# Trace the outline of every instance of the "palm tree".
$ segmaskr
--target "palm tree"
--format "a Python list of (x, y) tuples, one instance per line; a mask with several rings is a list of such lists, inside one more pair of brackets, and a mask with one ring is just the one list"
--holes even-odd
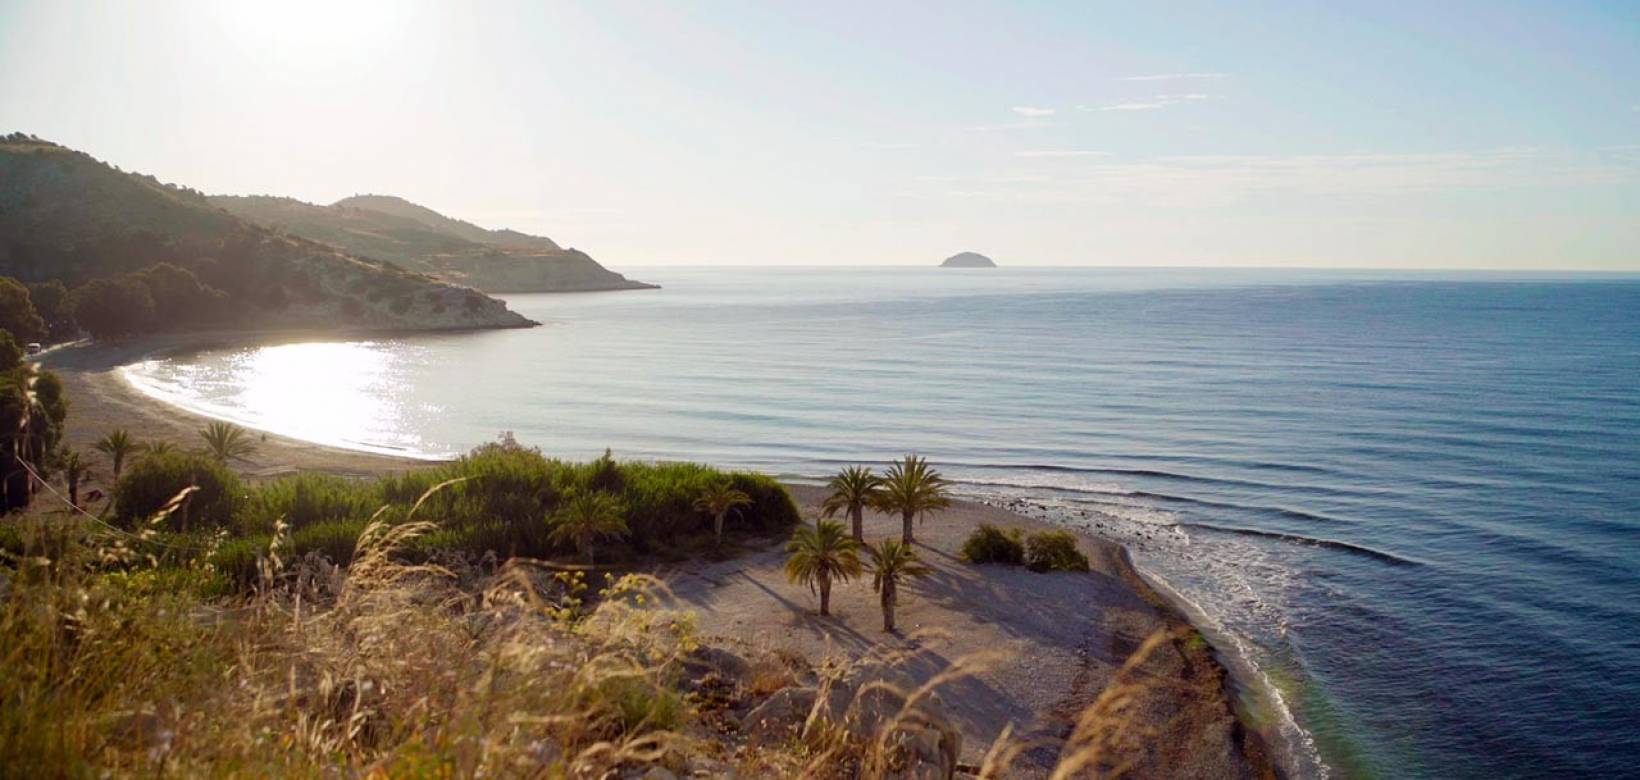
[(175, 447), (170, 442), (160, 441), (151, 441), (143, 444), (140, 449), (141, 456), (145, 457), (168, 454), (175, 451)]
[(581, 491), (569, 496), (549, 519), (550, 526), (549, 539), (555, 543), (571, 543), (590, 566), (594, 561), (593, 543), (602, 538), (620, 538), (626, 536), (629, 531), (624, 515), (624, 508), (618, 500), (610, 494), (599, 491)]
[(91, 476), (91, 469), (89, 463), (85, 462), (77, 451), (65, 449), (59, 456), (59, 465), (63, 471), (69, 494), (69, 500), (72, 506), (79, 508), (78, 494), (80, 484)]
[(905, 580), (927, 576), (932, 570), (920, 561), (914, 548), (907, 543), (890, 539), (883, 539), (877, 547), (866, 547), (871, 560), (870, 565), (873, 575), (873, 589), (880, 594), (880, 601), (884, 618), (884, 630), (892, 633), (895, 629), (895, 609), (900, 584)]
[(732, 488), (727, 479), (712, 482), (693, 503), (693, 507), (696, 511), (710, 514), (713, 518), (716, 544), (721, 547), (725, 518), (730, 514), (737, 511), (739, 507), (752, 505), (753, 501), (745, 492)]
[(822, 502), (822, 517), (833, 517), (837, 512), (846, 510), (851, 518), (853, 541), (863, 542), (863, 507), (870, 505), (878, 492), (881, 480), (869, 467), (851, 466), (841, 471), (828, 482), (828, 486), (833, 492)]
[(244, 459), (255, 451), (256, 445), (245, 430), (233, 424), (219, 421), (211, 423), (199, 432), (206, 443), (207, 454), (224, 464), (231, 459)]
[(880, 482), (880, 487), (871, 505), (880, 511), (901, 514), (903, 522), (902, 542), (909, 545), (913, 542), (913, 519), (948, 507), (951, 503), (946, 480), (936, 471), (929, 468), (926, 459), (910, 454), (891, 465)]
[(841, 524), (833, 521), (820, 520), (813, 529), (806, 526), (798, 528), (786, 549), (791, 555), (784, 566), (789, 581), (805, 583), (820, 599), (819, 615), (828, 617), (832, 581), (846, 581), (862, 574), (862, 567), (859, 555), (860, 543), (849, 537)]
[(139, 445), (130, 436), (128, 432), (122, 429), (116, 429), (106, 434), (94, 443), (93, 448), (108, 456), (112, 462), (112, 475), (115, 482), (119, 479), (125, 458), (137, 450)]

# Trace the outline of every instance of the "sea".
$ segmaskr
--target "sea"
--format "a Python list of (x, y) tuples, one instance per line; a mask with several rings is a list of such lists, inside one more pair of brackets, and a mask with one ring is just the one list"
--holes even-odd
[(1241, 681), (1241, 705), (1263, 725), (1298, 777), (1634, 777), (1640, 770), (1640, 275), (1096, 268), (656, 268), (620, 269), (662, 290), (506, 297), (510, 306), (544, 325), (524, 330), (271, 343), (152, 358), (122, 369), (142, 391), (201, 413), (324, 444), (425, 457), (447, 456), (508, 434), (553, 456), (703, 461), (817, 480), (851, 463), (880, 465), (906, 452), (927, 456), (962, 495), (1113, 537), (1206, 631)]

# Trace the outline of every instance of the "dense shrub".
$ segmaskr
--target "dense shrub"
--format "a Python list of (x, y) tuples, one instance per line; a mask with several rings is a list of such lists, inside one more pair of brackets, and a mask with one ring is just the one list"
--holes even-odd
[(259, 485), (252, 489), (236, 519), (235, 527), (243, 534), (271, 534), (275, 520), (283, 518), (290, 528), (298, 531), (316, 524), (339, 520), (367, 518), (384, 504), (381, 487), (377, 484), (352, 481), (336, 476), (314, 473), (304, 473), (273, 480)]
[(184, 531), (229, 525), (243, 502), (244, 492), (238, 476), (223, 465), (207, 457), (189, 453), (169, 452), (144, 456), (128, 469), (119, 481), (115, 491), (116, 517), (129, 525), (149, 518), (180, 492), (191, 485), (200, 488), (188, 500), (182, 511), (173, 514), (167, 524), (169, 528)]
[(1046, 531), (1030, 534), (1025, 541), (1025, 561), (1028, 568), (1036, 572), (1055, 571), (1088, 571), (1089, 565), (1087, 557), (1077, 549), (1076, 535), (1068, 531)]
[(350, 562), (355, 541), (369, 519), (377, 515), (387, 523), (407, 520), (412, 506), (427, 496), (415, 518), (434, 522), (437, 527), (404, 550), (411, 558), (424, 559), (440, 552), (545, 558), (568, 556), (576, 551), (550, 539), (548, 519), (566, 497), (578, 491), (600, 490), (615, 496), (626, 509), (627, 538), (599, 544), (600, 560), (620, 560), (639, 555), (678, 558), (713, 550), (711, 519), (692, 506), (707, 485), (724, 480), (753, 499), (727, 523), (730, 534), (775, 534), (800, 522), (799, 509), (783, 486), (766, 475), (724, 472), (701, 464), (620, 462), (609, 455), (591, 462), (573, 463), (547, 458), (538, 451), (502, 442), (480, 447), (453, 463), (364, 483), (330, 476), (309, 474), (282, 478), (252, 489), (236, 509), (235, 526), (243, 535), (222, 546), (214, 560), (219, 570), (240, 587), (255, 582), (257, 559), (266, 555), (275, 521), (284, 517), (292, 535), (282, 554), (299, 556), (318, 551), (340, 566)]
[(962, 558), (971, 563), (999, 563), (1011, 565), (1019, 565), (1025, 563), (1025, 549), (1022, 529), (1014, 528), (1003, 529), (987, 523), (981, 523), (965, 540), (960, 551)]
[[(358, 539), (367, 523), (362, 519), (322, 522), (292, 532), (279, 551), (281, 557), (288, 562), (316, 552), (335, 565), (346, 567), (352, 561)], [(269, 553), (272, 536), (264, 534), (234, 538), (218, 548), (211, 562), (227, 581), (242, 589), (254, 584), (258, 577), (258, 562)]]
[(546, 458), (539, 451), (510, 444), (489, 444), (444, 467), (388, 478), (381, 483), (381, 498), (387, 502), (407, 508), (432, 487), (450, 480), (462, 480), (431, 496), (417, 518), (435, 520), (441, 528), (420, 541), (419, 547), (539, 557), (567, 554), (572, 551), (547, 539), (547, 518), (566, 495), (578, 490), (597, 490), (615, 495), (627, 508), (628, 538), (607, 548), (614, 559), (631, 553), (675, 555), (704, 547), (711, 533), (711, 519), (693, 508), (693, 503), (709, 483), (725, 478), (754, 502), (736, 513), (728, 524), (730, 533), (771, 534), (796, 525), (800, 513), (787, 491), (776, 481), (760, 474), (723, 472), (702, 464), (618, 462), (609, 454), (591, 462), (578, 464)]

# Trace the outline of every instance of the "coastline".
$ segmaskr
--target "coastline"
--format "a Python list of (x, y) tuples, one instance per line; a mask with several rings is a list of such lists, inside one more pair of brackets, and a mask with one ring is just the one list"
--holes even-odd
[[(1067, 732), (1073, 716), (1093, 701), (1125, 659), (1147, 636), (1159, 630), (1182, 632), (1172, 651), (1155, 653), (1138, 671), (1154, 682), (1137, 709), (1156, 746), (1135, 768), (1140, 776), (1193, 777), (1274, 777), (1287, 771), (1238, 702), (1242, 687), (1210, 640), (1191, 621), (1187, 609), (1147, 579), (1120, 543), (1074, 528), (1095, 569), (1092, 575), (1035, 574), (1016, 568), (958, 564), (954, 553), (963, 536), (981, 521), (1039, 530), (1066, 527), (965, 499), (919, 528), (919, 543), (940, 574), (933, 587), (914, 586), (901, 610), (902, 625), (927, 624), (947, 637), (929, 641), (909, 631), (901, 643), (947, 660), (1011, 645), (1013, 661), (975, 677), (980, 689), (948, 696), (964, 726), (964, 764), (977, 764), (1005, 722), (1019, 721), (1015, 735), (1053, 740)], [(873, 646), (875, 608), (868, 590), (857, 584), (834, 595), (836, 614), (852, 614), (854, 621), (815, 618), (806, 591), (783, 580), (779, 545), (731, 560), (666, 573), (679, 598), (698, 607), (702, 633), (727, 642), (775, 645), (817, 661), (839, 650), (856, 657)], [(107, 430), (122, 426), (140, 440), (163, 440), (190, 447), (209, 418), (143, 393), (120, 373), (124, 365), (155, 356), (270, 340), (384, 334), (274, 331), (167, 334), (107, 345), (79, 344), (47, 351), (37, 361), (62, 377), (71, 406), (64, 442), (84, 452)], [(240, 470), (251, 479), (301, 471), (320, 471), (357, 479), (425, 467), (436, 461), (368, 452), (261, 433), (258, 450)], [(1024, 754), (1013, 776), (1043, 776), (1054, 752), (1041, 749)], [(819, 487), (787, 482), (808, 517), (823, 496)], [(869, 538), (896, 532), (899, 519), (868, 515)]]

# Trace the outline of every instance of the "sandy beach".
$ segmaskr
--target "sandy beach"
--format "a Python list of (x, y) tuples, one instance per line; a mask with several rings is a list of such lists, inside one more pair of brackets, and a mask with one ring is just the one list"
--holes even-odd
[[(1136, 703), (1137, 724), (1146, 746), (1131, 774), (1141, 777), (1210, 778), (1275, 776), (1274, 763), (1264, 740), (1243, 725), (1230, 707), (1233, 691), (1224, 669), (1179, 612), (1155, 592), (1131, 566), (1121, 546), (1089, 535), (1080, 538), (1093, 572), (1036, 574), (1019, 567), (968, 565), (956, 556), (963, 539), (981, 522), (1036, 529), (1048, 526), (999, 508), (962, 501), (918, 526), (918, 551), (935, 573), (907, 587), (899, 609), (900, 631), (887, 635), (868, 579), (834, 587), (831, 617), (819, 618), (816, 599), (804, 587), (786, 582), (780, 543), (725, 561), (661, 570), (681, 605), (697, 612), (701, 634), (715, 645), (797, 654), (816, 664), (831, 656), (858, 658), (882, 644), (917, 651), (906, 671), (921, 681), (957, 658), (998, 651), (1008, 659), (943, 690), (942, 696), (963, 735), (963, 764), (977, 765), (1002, 730), (1012, 723), (1015, 736), (1044, 742), (1023, 756), (1011, 777), (1045, 776), (1075, 715), (1093, 702), (1136, 648), (1156, 631), (1180, 631), (1181, 637), (1156, 650), (1137, 671), (1147, 687)], [(106, 431), (123, 427), (139, 440), (161, 440), (192, 448), (206, 419), (154, 400), (130, 386), (116, 368), (145, 355), (212, 344), (213, 338), (191, 336), (107, 346), (80, 345), (43, 354), (40, 364), (62, 376), (71, 405), (66, 435), (68, 445), (84, 452)], [(422, 467), (427, 462), (331, 448), (268, 434), (242, 469), (251, 478), (308, 470), (363, 477)], [(806, 519), (816, 516), (825, 491), (811, 485), (790, 485)], [(898, 533), (899, 519), (867, 513), (866, 536), (873, 540)]]
[[(124, 428), (138, 441), (165, 441), (186, 449), (200, 446), (199, 432), (211, 419), (159, 401), (139, 392), (120, 374), (119, 367), (148, 356), (224, 344), (241, 344), (255, 338), (240, 334), (183, 334), (132, 339), (122, 344), (77, 344), (56, 348), (40, 356), (38, 364), (62, 377), (71, 406), (65, 429), (65, 444), (77, 450), (91, 454), (93, 442), (112, 429)], [(245, 462), (236, 464), (248, 477), (270, 476), (297, 471), (321, 471), (345, 476), (368, 477), (427, 465), (426, 461), (330, 447), (271, 434), (258, 434), (257, 449)], [(90, 484), (99, 488), (108, 475), (106, 467), (97, 469)]]

